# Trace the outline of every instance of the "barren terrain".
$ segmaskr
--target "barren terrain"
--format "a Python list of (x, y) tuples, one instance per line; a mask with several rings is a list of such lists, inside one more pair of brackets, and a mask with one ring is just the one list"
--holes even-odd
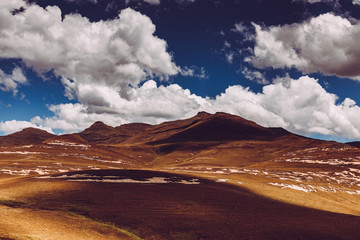
[(139, 124), (127, 124), (114, 128), (98, 122), (81, 133), (58, 136), (52, 135), (37, 129), (28, 129), (0, 138), (0, 239), (358, 239), (360, 220), (360, 149), (350, 145), (305, 138), (277, 128), (264, 128), (242, 118), (222, 113), (212, 114), (200, 113), (193, 118), (155, 125)]

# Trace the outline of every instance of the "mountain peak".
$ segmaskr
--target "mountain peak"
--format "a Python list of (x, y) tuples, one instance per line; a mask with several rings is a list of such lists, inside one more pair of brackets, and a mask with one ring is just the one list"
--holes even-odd
[(105, 124), (105, 123), (101, 121), (98, 121), (94, 122), (91, 126), (91, 127), (96, 126), (109, 126)]
[(32, 144), (36, 144), (46, 140), (56, 135), (47, 132), (47, 131), (38, 128), (28, 127), (30, 128), (25, 128), (21, 131), (10, 134), (9, 135), (0, 137), (0, 145), (15, 145)]
[(195, 117), (204, 117), (212, 115), (211, 114), (207, 112), (203, 111), (200, 111), (200, 113), (199, 111)]
[(83, 133), (91, 132), (96, 131), (112, 131), (116, 130), (112, 127), (100, 121), (97, 121), (94, 123), (88, 128), (83, 131)]
[(37, 128), (31, 127), (27, 127), (29, 128), (25, 128), (18, 132), (11, 134), (7, 135), (9, 136), (13, 135), (11, 136), (28, 135), (39, 135), (50, 136), (54, 136), (54, 134), (52, 134), (44, 130)]

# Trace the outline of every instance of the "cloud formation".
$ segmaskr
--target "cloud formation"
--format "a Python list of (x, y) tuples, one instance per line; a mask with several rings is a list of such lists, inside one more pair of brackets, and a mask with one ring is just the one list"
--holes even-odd
[[(50, 110), (54, 113), (53, 117), (42, 118), (36, 117), (31, 120), (31, 124), (53, 129), (61, 129), (68, 133), (82, 130), (98, 120), (114, 126), (129, 122), (146, 122), (154, 124), (165, 121), (191, 117), (200, 111), (206, 111), (211, 113), (220, 112), (225, 112), (241, 116), (267, 127), (282, 127), (292, 132), (305, 135), (318, 134), (327, 135), (351, 139), (360, 139), (360, 133), (360, 107), (351, 99), (347, 98), (342, 103), (337, 103), (337, 96), (328, 92), (318, 83), (316, 79), (305, 76), (295, 80), (286, 75), (283, 79), (279, 78), (272, 84), (264, 86), (262, 93), (255, 93), (248, 88), (237, 85), (228, 87), (225, 92), (213, 98), (204, 98), (193, 94), (188, 90), (174, 84), (167, 86), (157, 86), (155, 82), (151, 80), (146, 82), (142, 87), (131, 89), (133, 98), (129, 100), (120, 98), (113, 102), (111, 109), (116, 109), (116, 113), (110, 111), (100, 114), (93, 111), (89, 111), (88, 106), (80, 103), (74, 104), (63, 104), (50, 106)], [(3, 125), (11, 126), (6, 121)]]
[[(324, 3), (326, 3), (339, 4), (339, 0), (292, 0), (295, 1), (299, 1), (306, 2), (311, 4), (323, 2)], [(352, 3), (352, 4), (356, 5), (360, 5), (360, 0), (353, 0)]]
[(97, 105), (94, 103), (89, 108), (89, 104), (85, 103), (52, 105), (49, 109), (54, 113), (54, 117), (46, 118), (35, 117), (31, 121), (36, 124), (53, 128), (63, 129), (67, 132), (72, 132), (81, 130), (89, 126), (94, 122), (99, 120), (114, 126), (129, 122), (141, 122), (158, 123), (169, 120), (174, 120), (179, 118), (190, 117), (196, 114), (206, 100), (193, 94), (191, 94), (189, 90), (183, 89), (178, 85), (174, 84), (167, 86), (157, 86), (154, 80), (149, 80), (140, 87), (131, 89), (131, 99), (124, 99), (115, 93), (113, 89), (104, 87), (100, 89), (87, 88), (88, 94), (93, 97), (93, 101), (105, 102), (109, 104), (106, 109), (103, 104), (99, 104), (100, 111), (92, 106)]
[(160, 3), (160, 0), (144, 0), (144, 2), (146, 2), (150, 4), (157, 5), (161, 4)]
[[(62, 20), (60, 9), (56, 6), (49, 6), (45, 9), (35, 4), (30, 5), (22, 0), (0, 2), (0, 44), (1, 48), (0, 57), (5, 58), (21, 58), (27, 66), (32, 68), (40, 75), (52, 70), (55, 75), (61, 77), (66, 89), (66, 95), (70, 98), (76, 98), (85, 94), (81, 92), (85, 85), (98, 85), (112, 87), (123, 97), (128, 97), (129, 85), (135, 86), (147, 78), (157, 76), (164, 78), (179, 73), (179, 68), (172, 61), (172, 57), (167, 51), (167, 43), (154, 35), (155, 26), (148, 17), (129, 8), (122, 10), (117, 19), (105, 21), (92, 22), (88, 19), (77, 14), (66, 15)], [(13, 10), (24, 8), (24, 11), (13, 14)]]
[(4, 73), (0, 68), (0, 90), (5, 91), (11, 91), (15, 96), (18, 92), (18, 86), (21, 85), (28, 83), (28, 81), (26, 77), (24, 75), (21, 68), (17, 67), (13, 69), (12, 74), (8, 74)]
[(250, 69), (245, 67), (242, 71), (241, 73), (245, 76), (244, 77), (251, 81), (257, 82), (258, 84), (265, 85), (270, 83), (261, 72), (253, 70)]
[(335, 75), (360, 80), (360, 50), (358, 46), (358, 40), (360, 37), (360, 23), (328, 13), (310, 19), (302, 23), (265, 28), (255, 24), (256, 37), (253, 55), (246, 60), (259, 68), (265, 68), (269, 67), (280, 68), (289, 68), (294, 67), (307, 74), (309, 73), (320, 72), (326, 75)]

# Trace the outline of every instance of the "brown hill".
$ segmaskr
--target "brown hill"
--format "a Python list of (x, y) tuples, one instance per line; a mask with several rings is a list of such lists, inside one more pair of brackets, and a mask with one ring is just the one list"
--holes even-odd
[(0, 137), (0, 146), (9, 146), (37, 144), (42, 142), (56, 135), (52, 134), (51, 134), (46, 131), (40, 129), (34, 128), (26, 128), (16, 133), (15, 133)]
[(149, 127), (144, 132), (134, 136), (125, 142), (128, 143), (142, 143), (159, 144), (166, 143), (189, 142), (203, 142), (226, 141), (253, 140), (272, 140), (278, 137), (291, 134), (282, 128), (264, 128), (251, 121), (245, 119), (234, 115), (223, 113), (209, 114), (205, 112), (201, 112), (189, 119), (167, 122), (157, 125)]
[(113, 127), (107, 125), (102, 122), (98, 121), (99, 122), (96, 122), (88, 128), (78, 134), (81, 137), (87, 141), (91, 143), (102, 144), (113, 144), (123, 142), (126, 138), (127, 140), (127, 136), (123, 135)]
[(252, 140), (271, 140), (290, 133), (283, 129), (274, 129), (262, 127), (253, 122), (244, 119), (238, 116), (222, 113), (217, 113), (213, 115), (207, 115), (199, 121), (194, 122), (189, 126), (173, 135), (157, 141), (155, 143), (170, 142), (209, 141), (229, 141)]
[(122, 142), (126, 140), (132, 136), (142, 132), (146, 129), (151, 125), (143, 123), (134, 123), (126, 124), (116, 127), (112, 127), (107, 125), (102, 122), (98, 121), (91, 126), (80, 133), (78, 135), (87, 141), (91, 143), (102, 144), (117, 144)]
[(347, 142), (346, 144), (350, 145), (354, 147), (360, 148), (360, 141), (355, 141), (353, 142)]
[(128, 123), (130, 124), (125, 124), (115, 127), (115, 128), (118, 132), (124, 136), (126, 136), (129, 138), (135, 135), (139, 134), (143, 132), (148, 128), (152, 126), (152, 125), (144, 123)]

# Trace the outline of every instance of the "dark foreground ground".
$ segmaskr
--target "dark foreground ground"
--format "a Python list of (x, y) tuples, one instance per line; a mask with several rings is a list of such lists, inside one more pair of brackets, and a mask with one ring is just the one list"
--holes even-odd
[[(23, 198), (27, 205), (14, 207), (35, 208), (72, 213), (78, 216), (110, 224), (129, 231), (144, 239), (359, 239), (360, 217), (316, 210), (295, 206), (264, 198), (239, 187), (223, 183), (219, 183), (187, 176), (160, 172), (133, 170), (94, 170), (62, 174), (58, 174), (55, 178), (28, 179), (23, 184), (28, 185), (35, 189), (37, 184), (42, 184), (44, 190), (30, 196)], [(167, 183), (148, 183), (149, 179)], [(134, 183), (128, 183), (123, 179), (130, 179)], [(114, 182), (99, 182), (105, 179)], [(53, 187), (61, 184), (62, 188)], [(120, 180), (125, 182), (115, 182)]]

